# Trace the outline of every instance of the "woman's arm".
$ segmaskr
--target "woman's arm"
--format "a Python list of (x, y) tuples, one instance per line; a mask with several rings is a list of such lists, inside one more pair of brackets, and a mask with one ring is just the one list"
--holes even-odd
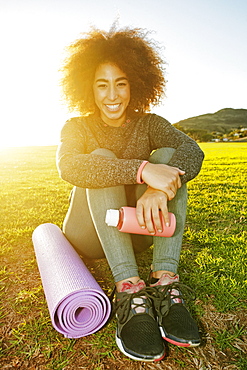
[(143, 161), (139, 159), (127, 159), (109, 158), (105, 156), (93, 154), (89, 154), (92, 151), (99, 148), (97, 141), (92, 133), (83, 126), (80, 118), (72, 119), (65, 124), (61, 132), (61, 142), (57, 150), (57, 166), (60, 177), (64, 180), (78, 187), (91, 188), (98, 188), (114, 186), (126, 184), (135, 184), (137, 171)]
[(149, 186), (145, 192), (137, 202), (136, 213), (138, 221), (141, 227), (146, 227), (152, 235), (156, 229), (159, 230), (162, 228), (159, 216), (159, 209), (162, 213), (166, 224), (169, 223), (168, 209), (167, 202), (175, 197), (178, 189), (186, 182), (190, 180), (196, 176), (200, 170), (204, 156), (203, 153), (195, 141), (172, 126), (169, 122), (158, 116), (154, 116), (154, 120), (150, 129), (151, 135), (151, 140), (153, 148), (168, 147), (176, 149), (174, 154), (167, 164), (158, 164), (148, 163), (142, 168), (141, 179)]
[(174, 148), (175, 150), (174, 154), (170, 160), (166, 165), (177, 168), (185, 172), (186, 173), (180, 176), (182, 185), (183, 184), (193, 179), (200, 171), (204, 157), (204, 154), (197, 143), (191, 138), (182, 132), (178, 130), (172, 125), (168, 121), (161, 117), (156, 115), (152, 115), (152, 120), (150, 120), (150, 140), (152, 149), (156, 149), (164, 147)]

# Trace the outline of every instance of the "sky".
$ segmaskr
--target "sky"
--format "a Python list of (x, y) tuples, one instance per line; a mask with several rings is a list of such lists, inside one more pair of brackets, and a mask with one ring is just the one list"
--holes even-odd
[(138, 27), (153, 31), (152, 37), (164, 47), (163, 56), (166, 62), (166, 97), (160, 107), (153, 109), (153, 112), (166, 118), (172, 123), (201, 114), (212, 113), (224, 108), (247, 108), (247, 0), (241, 0), (28, 0), (0, 0), (0, 43), (1, 47), (0, 68), (0, 148), (7, 146), (56, 145), (59, 141), (59, 133), (66, 120), (71, 116), (61, 98), (60, 77), (59, 71), (65, 56), (65, 47), (80, 37), (82, 33), (88, 31), (92, 25), (107, 31), (118, 18), (119, 27)]

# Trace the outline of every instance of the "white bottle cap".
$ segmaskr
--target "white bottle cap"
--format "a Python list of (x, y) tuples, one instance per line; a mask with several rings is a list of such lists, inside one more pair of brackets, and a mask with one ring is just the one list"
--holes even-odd
[(110, 210), (107, 210), (106, 214), (105, 221), (108, 226), (112, 226), (116, 227), (118, 225), (119, 219), (119, 210), (112, 209), (108, 209)]

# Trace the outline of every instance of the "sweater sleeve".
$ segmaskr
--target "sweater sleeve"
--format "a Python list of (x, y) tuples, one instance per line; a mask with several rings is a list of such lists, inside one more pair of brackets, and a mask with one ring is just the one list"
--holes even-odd
[[(73, 119), (66, 122), (61, 132), (61, 141), (57, 151), (57, 166), (60, 177), (64, 180), (76, 186), (86, 188), (98, 188), (122, 185), (134, 184), (137, 182), (136, 178), (138, 170), (143, 160), (137, 159), (124, 159), (112, 158), (101, 155), (89, 153), (92, 151), (99, 148), (97, 144), (97, 140), (94, 140), (93, 135), (87, 135), (79, 121)], [(87, 154), (88, 148), (89, 145), (91, 150)]]
[(165, 119), (156, 115), (153, 115), (153, 118), (150, 123), (150, 136), (151, 146), (153, 150), (158, 148), (167, 147), (174, 148), (175, 150), (174, 154), (168, 164), (168, 165), (179, 168), (185, 171), (185, 174), (181, 178), (181, 182), (185, 183), (193, 179), (200, 171), (204, 157), (204, 154), (197, 143), (191, 138), (182, 132), (178, 130)]

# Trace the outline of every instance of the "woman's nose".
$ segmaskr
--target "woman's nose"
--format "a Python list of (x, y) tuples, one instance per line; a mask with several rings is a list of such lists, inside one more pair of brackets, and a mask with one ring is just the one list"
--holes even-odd
[(108, 99), (112, 101), (114, 101), (118, 96), (117, 90), (115, 86), (110, 86), (108, 92)]

